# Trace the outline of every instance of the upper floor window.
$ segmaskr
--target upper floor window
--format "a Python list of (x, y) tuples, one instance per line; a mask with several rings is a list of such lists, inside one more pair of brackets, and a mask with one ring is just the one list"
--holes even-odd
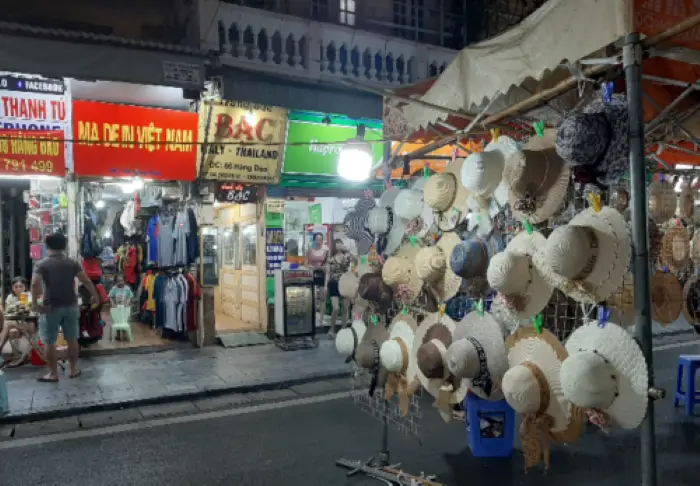
[(425, 11), (424, 0), (394, 0), (393, 5), (393, 11), (394, 23), (396, 26), (396, 35), (400, 37), (421, 41), (425, 38)]
[(329, 20), (329, 0), (312, 0), (311, 5), (311, 9), (312, 19), (321, 21), (325, 21)]
[(355, 0), (340, 0), (340, 23), (345, 24), (351, 26), (355, 26)]

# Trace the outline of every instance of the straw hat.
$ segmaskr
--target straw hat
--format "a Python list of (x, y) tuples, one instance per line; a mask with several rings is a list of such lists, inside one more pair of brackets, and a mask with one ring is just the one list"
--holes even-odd
[(665, 223), (669, 219), (674, 217), (677, 205), (677, 197), (673, 185), (666, 181), (657, 180), (652, 182), (648, 188), (648, 213), (650, 218), (655, 222), (659, 224)]
[(566, 398), (579, 407), (603, 412), (613, 423), (625, 429), (633, 429), (640, 425), (647, 412), (649, 382), (648, 369), (643, 353), (634, 338), (624, 329), (612, 323), (608, 323), (602, 327), (595, 323), (589, 323), (578, 329), (569, 337), (566, 346), (569, 356), (561, 367), (561, 386)]
[(395, 214), (406, 220), (410, 220), (419, 217), (423, 210), (423, 192), (415, 189), (401, 189), (398, 193), (393, 205)]
[(490, 309), (490, 313), (503, 329), (507, 336), (515, 332), (518, 328), (531, 325), (531, 320), (520, 318), (510, 310), (503, 301), (502, 295), (498, 294), (492, 301)]
[(449, 231), (455, 228), (467, 215), (467, 200), (469, 196), (469, 191), (461, 184), (461, 171), (465, 159), (457, 159), (449, 164), (442, 173), (432, 175), (426, 182), (424, 186), (424, 201), (432, 208), (440, 214), (438, 225), (441, 230), (445, 231)]
[(508, 363), (504, 340), (504, 330), (491, 314), (485, 312), (482, 316), (477, 312), (471, 312), (456, 325), (452, 338), (452, 342), (447, 351), (447, 366), (454, 377), (465, 379), (469, 388), (483, 398), (491, 400), (501, 400), (503, 396), (501, 389), (501, 380), (508, 368)]
[(544, 452), (545, 465), (548, 465), (548, 438), (556, 442), (572, 443), (579, 438), (583, 430), (583, 414), (581, 410), (571, 405), (562, 392), (560, 380), (561, 367), (568, 354), (563, 345), (548, 330), (542, 330), (539, 334), (534, 328), (520, 328), (506, 340), (506, 345), (510, 369), (503, 375), (502, 388), (506, 401), (514, 410), (524, 416), (521, 432), (521, 436), (526, 468), (532, 467), (540, 461), (542, 454), (542, 447), (540, 443), (540, 433), (545, 437)]
[(383, 254), (390, 255), (394, 253), (401, 243), (405, 234), (407, 221), (397, 216), (394, 212), (391, 206), (379, 206), (372, 208), (369, 212), (367, 222), (367, 228), (371, 234), (380, 237), (386, 237), (387, 242)]
[(670, 273), (662, 272), (656, 272), (651, 279), (652, 319), (663, 325), (667, 325), (674, 322), (681, 314), (683, 306), (683, 290), (680, 282), (676, 276)]
[(418, 327), (415, 320), (411, 315), (402, 313), (396, 316), (389, 327), (389, 339), (383, 343), (380, 349), (380, 362), (389, 374), (387, 380), (385, 398), (389, 401), (394, 394), (399, 396), (400, 411), (402, 416), (406, 415), (410, 401), (409, 385), (414, 381), (416, 367), (415, 356), (412, 352), (415, 333)]
[(401, 246), (396, 255), (391, 257), (386, 260), (382, 268), (382, 277), (385, 283), (395, 290), (400, 286), (404, 286), (408, 290), (408, 294), (405, 300), (411, 301), (415, 299), (420, 292), (422, 286), (422, 282), (416, 271), (414, 263), (415, 259), (421, 248), (418, 244), (406, 243)]
[(465, 241), (461, 241), (454, 247), (450, 256), (450, 267), (454, 273), (463, 278), (468, 279), (485, 276), (489, 263), (489, 246), (488, 242), (480, 238), (471, 238)]
[(697, 268), (700, 267), (700, 232), (696, 232), (692, 239), (691, 248), (691, 253), (692, 265)]
[(547, 239), (546, 245), (535, 253), (534, 263), (551, 285), (559, 289), (579, 302), (594, 304), (604, 300), (619, 287), (627, 270), (631, 257), (631, 243), (628, 225), (620, 213), (609, 207), (602, 207), (597, 213), (592, 207), (580, 213), (571, 220), (569, 224), (555, 229)]
[(541, 233), (534, 231), (530, 234), (526, 231), (521, 231), (508, 245), (505, 251), (494, 255), (488, 266), (487, 279), (492, 288), (503, 294), (501, 300), (518, 318), (527, 319), (539, 314), (549, 301), (553, 292), (553, 288), (543, 276), (539, 269), (533, 265), (532, 259), (537, 249), (545, 246), (547, 240)]
[(353, 272), (345, 272), (340, 278), (338, 282), (338, 287), (341, 297), (348, 299), (352, 301), (357, 298), (357, 294), (359, 283), (359, 279), (357, 275)]
[(416, 375), (422, 387), (437, 399), (437, 408), (445, 421), (449, 421), (451, 417), (450, 404), (461, 403), (466, 395), (468, 388), (465, 380), (459, 379), (451, 375), (447, 363), (447, 350), (452, 343), (452, 334), (455, 328), (455, 323), (447, 316), (434, 313), (427, 316), (418, 328), (414, 339), (412, 352), (416, 360)]
[(391, 288), (384, 283), (380, 273), (368, 273), (359, 278), (358, 293), (359, 297), (377, 305), (380, 309), (385, 310), (391, 307), (393, 299), (393, 292)]
[(692, 325), (700, 324), (700, 279), (696, 276), (692, 276), (687, 281), (683, 290), (683, 302), (682, 311), (688, 323)]
[(661, 241), (660, 262), (661, 266), (665, 266), (672, 272), (681, 272), (686, 268), (690, 260), (690, 243), (687, 231), (680, 222), (681, 221), (677, 219), (679, 226), (669, 228), (663, 236)]
[(679, 217), (691, 223), (694, 223), (695, 209), (695, 203), (693, 191), (690, 184), (686, 181), (682, 186), (681, 192), (678, 197), (678, 202), (677, 213)]
[(342, 356), (346, 358), (347, 363), (355, 358), (355, 353), (359, 344), (362, 340), (367, 328), (367, 327), (363, 320), (356, 315), (351, 325), (339, 330), (335, 339), (335, 344), (337, 352)]
[(409, 235), (413, 235), (419, 238), (424, 238), (432, 231), (436, 231), (436, 226), (435, 215), (432, 208), (425, 203), (423, 203), (420, 215), (407, 222), (406, 229), (406, 233)]
[(355, 241), (358, 254), (363, 255), (367, 254), (374, 241), (372, 234), (367, 231), (367, 225), (369, 217), (369, 212), (375, 207), (375, 203), (373, 199), (364, 198), (359, 200), (354, 208), (346, 214), (343, 222), (345, 235), (349, 238)]
[(509, 200), (514, 216), (520, 219), (524, 217), (534, 224), (542, 222), (554, 216), (562, 207), (566, 197), (570, 179), (570, 170), (556, 152), (554, 147), (556, 134), (554, 130), (549, 130), (541, 137), (532, 137), (521, 151), (516, 152), (507, 159), (503, 174), (503, 178), (509, 189)]
[(635, 325), (635, 308), (634, 304), (635, 300), (634, 291), (634, 277), (630, 271), (625, 276), (622, 283), (619, 288), (608, 297), (606, 303), (614, 313), (614, 318), (610, 318), (623, 327), (629, 327)]
[(451, 269), (450, 260), (453, 250), (460, 241), (458, 236), (454, 233), (444, 233), (435, 246), (424, 248), (420, 250), (415, 259), (414, 264), (418, 277), (424, 282), (430, 285), (431, 289), (437, 294), (437, 298), (441, 301), (447, 300), (455, 295), (458, 291), (460, 287), (462, 279)]
[(648, 228), (649, 242), (649, 255), (650, 263), (655, 264), (658, 260), (660, 256), (661, 249), (661, 245), (663, 234), (660, 230), (657, 224), (649, 217), (647, 228)]
[[(460, 175), (462, 184), (474, 195), (484, 198), (495, 196), (500, 205), (504, 205), (507, 201), (507, 188), (505, 184), (501, 186), (503, 171), (507, 159), (518, 150), (517, 144), (511, 137), (501, 136), (497, 140), (488, 144), (481, 153), (473, 153), (464, 160)], [(501, 185), (500, 194), (495, 194)]]
[(624, 187), (619, 187), (619, 186), (611, 189), (609, 193), (608, 200), (608, 205), (619, 212), (623, 213), (627, 210), (629, 206), (629, 202), (630, 198), (628, 190)]
[(387, 329), (383, 323), (379, 322), (370, 324), (365, 332), (356, 349), (355, 356), (355, 361), (360, 368), (370, 370), (372, 377), (372, 381), (370, 387), (370, 394), (372, 394), (376, 385), (380, 386), (384, 384), (387, 376), (387, 371), (381, 365), (379, 354), (381, 347), (389, 338), (389, 334)]

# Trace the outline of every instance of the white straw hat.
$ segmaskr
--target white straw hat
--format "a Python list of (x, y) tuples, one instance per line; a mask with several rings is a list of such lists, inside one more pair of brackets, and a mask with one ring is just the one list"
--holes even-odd
[(345, 272), (340, 278), (338, 282), (338, 289), (341, 297), (349, 299), (353, 302), (357, 297), (357, 293), (359, 285), (359, 279), (357, 275), (353, 272)]
[(534, 263), (545, 278), (554, 287), (580, 302), (594, 304), (605, 300), (621, 285), (631, 259), (631, 244), (629, 228), (623, 216), (612, 208), (602, 207), (598, 213), (592, 207), (580, 213), (571, 220), (569, 224), (555, 229), (547, 239), (545, 246), (537, 251), (534, 258)]
[(417, 324), (414, 318), (408, 314), (401, 313), (394, 318), (388, 329), (390, 338), (382, 344), (379, 352), (380, 364), (388, 373), (387, 381), (385, 387), (385, 399), (389, 401), (394, 394), (398, 395), (401, 415), (406, 416), (410, 402), (410, 385), (415, 377), (415, 356), (412, 352), (415, 333), (417, 329)]
[(497, 189), (501, 188), (498, 199), (499, 204), (504, 205), (508, 200), (508, 189), (506, 184), (502, 184), (502, 176), (506, 160), (518, 150), (517, 144), (512, 138), (505, 136), (500, 136), (497, 141), (493, 141), (487, 145), (482, 153), (473, 153), (465, 159), (460, 174), (462, 184), (475, 195), (485, 197), (496, 195)]
[(452, 252), (460, 241), (459, 237), (454, 233), (444, 233), (435, 246), (423, 248), (417, 253), (414, 263), (418, 277), (424, 282), (428, 284), (435, 293), (440, 301), (447, 300), (452, 297), (458, 292), (462, 282), (462, 278), (457, 275), (452, 269), (450, 263)]
[(389, 256), (394, 253), (401, 243), (405, 234), (407, 221), (395, 214), (392, 208), (388, 206), (384, 207), (377, 206), (371, 209), (368, 216), (367, 225), (369, 232), (376, 236), (385, 236), (387, 240), (387, 244), (384, 253)]
[(508, 368), (508, 362), (504, 340), (504, 331), (500, 324), (488, 313), (481, 315), (477, 312), (469, 312), (456, 326), (453, 336), (453, 340), (447, 351), (447, 364), (451, 373), (458, 378), (465, 378), (469, 388), (483, 398), (490, 400), (501, 400), (503, 396), (501, 389), (501, 380)]
[(361, 319), (356, 318), (349, 327), (346, 327), (338, 331), (335, 340), (336, 349), (338, 353), (349, 361), (353, 359), (358, 345), (362, 340), (367, 328), (366, 324)]
[(405, 300), (412, 301), (419, 295), (422, 285), (422, 281), (418, 276), (414, 262), (421, 248), (418, 244), (408, 243), (404, 243), (399, 249), (395, 255), (387, 259), (382, 267), (382, 278), (386, 284), (395, 289), (403, 284), (409, 290), (410, 296)]
[(432, 175), (426, 182), (424, 186), (424, 201), (436, 211), (440, 214), (438, 221), (439, 228), (444, 231), (449, 231), (455, 228), (467, 215), (467, 203), (470, 193), (461, 183), (461, 171), (465, 159), (456, 159), (454, 162), (450, 163), (442, 173)]
[(503, 294), (502, 301), (505, 306), (520, 318), (527, 319), (536, 315), (544, 309), (549, 301), (553, 292), (553, 288), (544, 277), (538, 268), (533, 264), (532, 259), (538, 248), (544, 247), (547, 240), (541, 233), (534, 231), (530, 234), (526, 231), (521, 231), (508, 245), (505, 251), (494, 255), (489, 263), (487, 274), (488, 281), (492, 288)]
[(395, 214), (404, 219), (410, 220), (420, 216), (423, 209), (423, 195), (422, 191), (411, 189), (401, 189), (398, 194), (394, 202)]
[(568, 340), (566, 346), (569, 356), (561, 367), (561, 384), (563, 392), (570, 402), (581, 408), (602, 411), (615, 424), (624, 429), (633, 429), (640, 425), (646, 415), (648, 399), (649, 379), (647, 364), (640, 348), (628, 331), (614, 324), (608, 322), (601, 328), (595, 321), (575, 330)]

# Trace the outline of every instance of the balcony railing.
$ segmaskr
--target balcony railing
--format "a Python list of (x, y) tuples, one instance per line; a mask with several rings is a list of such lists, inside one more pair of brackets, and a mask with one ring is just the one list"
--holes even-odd
[(203, 48), (220, 52), (222, 64), (257, 70), (263, 72), (320, 81), (348, 80), (359, 83), (383, 87), (393, 87), (411, 84), (440, 74), (455, 56), (457, 51), (327, 23), (312, 21), (296, 17), (210, 0), (201, 0), (200, 5), (200, 28)]

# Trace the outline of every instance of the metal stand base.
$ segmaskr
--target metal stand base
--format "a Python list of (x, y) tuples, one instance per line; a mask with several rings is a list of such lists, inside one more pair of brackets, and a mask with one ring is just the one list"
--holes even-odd
[(274, 342), (277, 347), (285, 351), (291, 351), (303, 349), (311, 349), (318, 348), (319, 344), (318, 338), (309, 336), (288, 337), (284, 337), (277, 335), (279, 336), (275, 336)]
[(434, 476), (416, 476), (405, 473), (399, 469), (400, 463), (380, 465), (383, 457), (388, 460), (389, 456), (388, 450), (379, 453), (377, 462), (374, 457), (366, 462), (342, 458), (336, 461), (336, 465), (352, 470), (347, 473), (348, 477), (361, 473), (385, 483), (390, 486), (398, 485), (401, 486), (443, 486), (442, 483), (436, 482)]

